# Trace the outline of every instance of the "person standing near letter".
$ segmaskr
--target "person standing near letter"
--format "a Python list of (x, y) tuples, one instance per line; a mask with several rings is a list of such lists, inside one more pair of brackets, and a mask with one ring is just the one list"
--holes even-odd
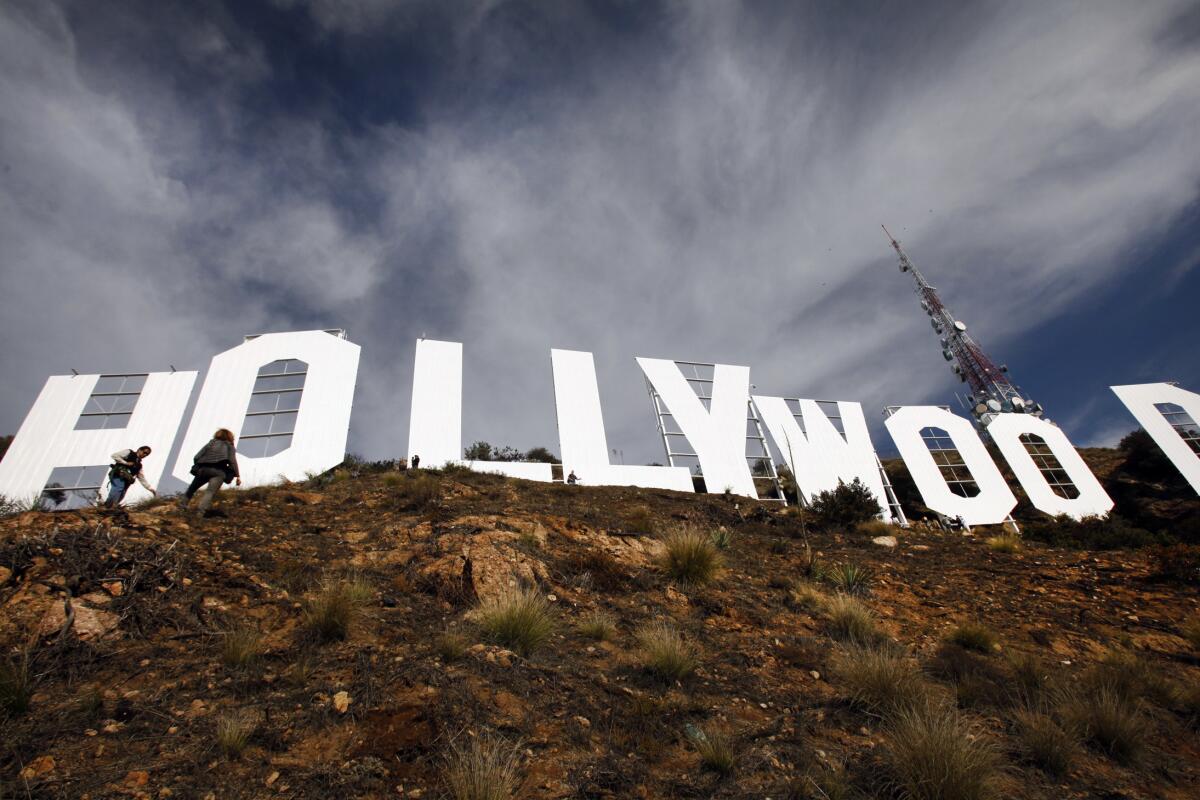
[(217, 429), (212, 439), (195, 455), (191, 472), (195, 477), (178, 504), (181, 510), (186, 510), (192, 497), (201, 486), (207, 486), (197, 509), (202, 516), (211, 505), (222, 483), (228, 483), (236, 479), (236, 483), (239, 487), (242, 483), (237, 462), (233, 434), (229, 429)]
[(420, 461), (420, 456), (416, 454), (411, 457), (411, 469), (418, 469)]
[(109, 471), (110, 491), (103, 505), (108, 509), (118, 506), (135, 479), (153, 495), (157, 496), (155, 489), (150, 486), (143, 473), (142, 461), (153, 452), (149, 446), (142, 446), (135, 451), (131, 449), (122, 450), (112, 454), (113, 463)]

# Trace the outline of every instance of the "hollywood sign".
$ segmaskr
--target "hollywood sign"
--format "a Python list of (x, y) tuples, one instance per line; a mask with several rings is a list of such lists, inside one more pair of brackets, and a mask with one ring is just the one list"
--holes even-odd
[[(147, 444), (156, 452), (146, 465), (147, 479), (156, 486), (166, 471), (168, 453), (177, 452), (170, 475), (188, 482), (192, 456), (220, 426), (236, 431), (244, 486), (303, 479), (343, 462), (360, 353), (341, 331), (308, 331), (259, 335), (213, 357), (178, 449), (174, 449), (198, 372), (50, 376), (0, 464), (0, 493), (15, 499), (46, 495), (61, 505), (64, 497), (91, 498), (103, 485), (111, 452)], [(890, 519), (881, 472), (860, 403), (840, 401), (833, 416), (818, 401), (751, 394), (749, 367), (715, 364), (705, 404), (675, 361), (637, 357), (636, 362), (697, 458), (707, 491), (758, 497), (746, 450), (747, 408), (755, 409), (792, 474), (803, 499), (858, 478), (881, 499), (880, 515)], [(934, 511), (975, 525), (1002, 523), (1017, 500), (970, 421), (941, 407), (907, 405), (889, 416), (884, 422), (926, 505)], [(695, 491), (690, 470), (682, 466), (639, 466), (611, 464), (592, 353), (553, 349), (551, 356), (562, 471), (574, 472), (590, 485), (620, 485)], [(1043, 512), (1081, 517), (1107, 513), (1114, 505), (1063, 432), (1051, 423), (1029, 414), (997, 414), (986, 430), (1034, 506)], [(550, 463), (462, 461), (462, 344), (421, 339), (416, 344), (408, 455), (419, 454), (426, 467), (458, 462), (472, 469), (539, 481), (554, 480)], [(1200, 420), (1200, 396), (1167, 383), (1114, 386), (1112, 390), (1199, 494), (1200, 458), (1176, 421), (1181, 413)], [(936, 429), (956, 450), (978, 490), (966, 497), (949, 484), (921, 432)], [(1057, 493), (1021, 439), (1038, 436), (1076, 490), (1070, 498)], [(146, 491), (135, 484), (128, 499), (143, 499)], [(840, 416), (840, 432), (830, 418)]]

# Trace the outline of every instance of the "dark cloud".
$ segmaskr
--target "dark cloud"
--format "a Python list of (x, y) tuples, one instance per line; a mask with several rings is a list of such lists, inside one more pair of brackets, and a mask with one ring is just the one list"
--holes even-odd
[(594, 350), (611, 440), (632, 462), (660, 458), (635, 354), (750, 364), (760, 392), (863, 400), (871, 418), (884, 403), (948, 402), (955, 387), (877, 225), (887, 221), (989, 348), (1081, 439), (1106, 438), (1124, 419), (1096, 386), (1146, 379), (1146, 350), (1159, 352), (1160, 377), (1200, 383), (1186, 348), (1105, 344), (1112, 358), (1087, 360), (1094, 383), (1062, 378), (1052, 361), (1098, 337), (1092, 306), (1128, 320), (1132, 337), (1165, 307), (1194, 338), (1190, 313), (1152, 292), (1160, 282), (1194, 294), (1196, 233), (1190, 220), (1200, 177), (1200, 51), (1188, 44), (1194, 15), (1187, 3), (930, 4), (389, 2), (276, 0), (269, 3), (126, 3), (98, 13), (89, 3), (8, 3), (0, 13), (0, 252), (7, 383), (0, 392), (0, 429), (15, 429), (47, 373), (198, 366), (248, 332), (344, 326), (365, 351), (350, 446), (376, 457), (404, 449), (413, 340), (422, 334), (466, 343), (465, 436), (520, 445), (555, 444), (548, 348)]

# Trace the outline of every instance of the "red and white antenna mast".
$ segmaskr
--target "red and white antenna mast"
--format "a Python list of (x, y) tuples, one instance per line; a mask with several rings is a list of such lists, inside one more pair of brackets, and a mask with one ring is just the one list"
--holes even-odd
[(885, 226), (881, 226), (898, 256), (900, 272), (912, 273), (921, 307), (930, 318), (932, 328), (939, 337), (943, 356), (960, 380), (968, 384), (970, 391), (968, 398), (977, 425), (984, 430), (996, 413), (1029, 413), (1041, 417), (1043, 412), (1041, 406), (1029, 399), (1007, 375), (1007, 368), (992, 361), (968, 333), (966, 324), (955, 317), (942, 301), (935, 287), (926, 280)]

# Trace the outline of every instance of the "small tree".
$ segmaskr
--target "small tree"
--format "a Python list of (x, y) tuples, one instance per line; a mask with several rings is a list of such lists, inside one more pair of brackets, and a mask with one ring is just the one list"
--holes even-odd
[(485, 441), (476, 441), (468, 447), (464, 449), (464, 457), (467, 460), (482, 461), (490, 461), (494, 460), (494, 450), (492, 445)]
[(852, 528), (879, 515), (881, 507), (874, 493), (857, 478), (850, 485), (840, 481), (837, 488), (819, 493), (812, 500), (811, 509), (816, 525), (828, 528), (837, 527)]
[(553, 463), (558, 463), (558, 457), (546, 448), (540, 446), (529, 449), (524, 455), (523, 460), (530, 462)]

